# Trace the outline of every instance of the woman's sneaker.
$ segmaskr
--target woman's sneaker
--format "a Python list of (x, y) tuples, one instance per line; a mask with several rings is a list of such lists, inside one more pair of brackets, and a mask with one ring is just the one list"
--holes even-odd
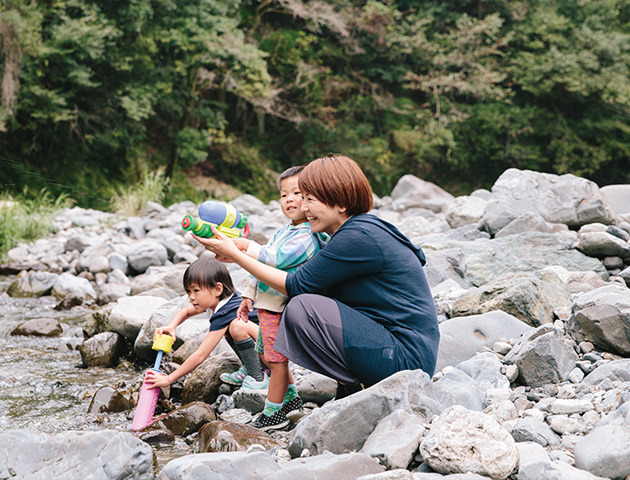
[(287, 416), (291, 413), (295, 411), (301, 411), (303, 408), (303, 403), (302, 399), (298, 396), (283, 404), (279, 411), (283, 412)]
[(250, 425), (254, 427), (263, 431), (279, 430), (285, 428), (290, 422), (284, 413), (280, 410), (269, 416), (265, 415), (261, 412)]
[(246, 367), (242, 366), (238, 371), (231, 373), (222, 373), (219, 378), (224, 382), (233, 385), (238, 386), (242, 386), (243, 382), (247, 376), (247, 372)]
[(269, 388), (269, 377), (265, 372), (263, 375), (263, 380), (259, 381), (255, 380), (252, 376), (247, 375), (245, 379), (243, 380), (242, 385), (243, 388), (246, 388), (258, 390), (263, 390)]

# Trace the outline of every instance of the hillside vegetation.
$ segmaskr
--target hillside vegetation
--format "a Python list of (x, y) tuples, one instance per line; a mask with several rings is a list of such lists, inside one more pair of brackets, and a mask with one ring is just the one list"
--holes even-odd
[(388, 194), (402, 174), (413, 173), (458, 195), (489, 185), (508, 167), (582, 176), (603, 184), (630, 182), (630, 0), (442, 0), (438, 1), (272, 0), (0, 0), (0, 75), (2, 87), (0, 110), (0, 190), (7, 192), (38, 192), (44, 187), (54, 196), (63, 193), (84, 206), (110, 209), (110, 199), (153, 172), (163, 172), (167, 198), (197, 200), (204, 195), (188, 181), (192, 174), (212, 177), (266, 200), (275, 195), (274, 173), (330, 152), (341, 152), (356, 159), (368, 174), (377, 194)]

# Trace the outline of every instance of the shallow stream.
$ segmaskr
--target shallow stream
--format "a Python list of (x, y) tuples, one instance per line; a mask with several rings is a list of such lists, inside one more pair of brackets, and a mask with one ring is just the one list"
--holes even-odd
[[(128, 368), (81, 368), (81, 355), (76, 348), (83, 340), (82, 327), (92, 311), (85, 307), (75, 307), (70, 310), (55, 311), (58, 301), (52, 297), (26, 298), (12, 298), (6, 292), (13, 278), (0, 276), (0, 431), (15, 429), (27, 429), (51, 434), (72, 430), (95, 430), (104, 429), (130, 432), (133, 410), (119, 413), (88, 414), (89, 406), (95, 392), (102, 387), (118, 387), (123, 393), (141, 377), (142, 372), (130, 365)], [(10, 334), (13, 329), (28, 320), (37, 318), (54, 318), (62, 325), (63, 333), (57, 337), (15, 336)], [(180, 438), (175, 444), (155, 448), (159, 468), (170, 459), (190, 451)]]

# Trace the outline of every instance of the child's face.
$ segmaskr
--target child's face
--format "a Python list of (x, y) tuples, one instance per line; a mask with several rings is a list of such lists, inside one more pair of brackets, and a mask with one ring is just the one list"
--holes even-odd
[(306, 217), (301, 209), (302, 203), (302, 196), (298, 184), (298, 175), (295, 176), (287, 177), (280, 182), (280, 203), (283, 214), (291, 220), (293, 225), (297, 225), (306, 222)]
[(188, 286), (187, 292), (190, 302), (197, 313), (202, 313), (208, 309), (214, 310), (219, 303), (221, 294), (224, 286), (220, 283), (218, 283), (213, 287), (209, 288), (205, 287), (200, 287), (197, 283), (193, 283)]

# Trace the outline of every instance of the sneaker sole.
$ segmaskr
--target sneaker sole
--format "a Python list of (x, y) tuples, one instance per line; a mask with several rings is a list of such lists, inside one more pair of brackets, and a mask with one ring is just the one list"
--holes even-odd
[(287, 418), (287, 420), (282, 422), (278, 424), (265, 426), (266, 427), (255, 427), (262, 431), (266, 431), (265, 432), (273, 430), (279, 430), (283, 429), (290, 424), (290, 422)]
[(235, 386), (241, 386), (243, 381), (239, 382), (228, 380), (226, 380), (222, 378), (219, 379), (224, 383)]

